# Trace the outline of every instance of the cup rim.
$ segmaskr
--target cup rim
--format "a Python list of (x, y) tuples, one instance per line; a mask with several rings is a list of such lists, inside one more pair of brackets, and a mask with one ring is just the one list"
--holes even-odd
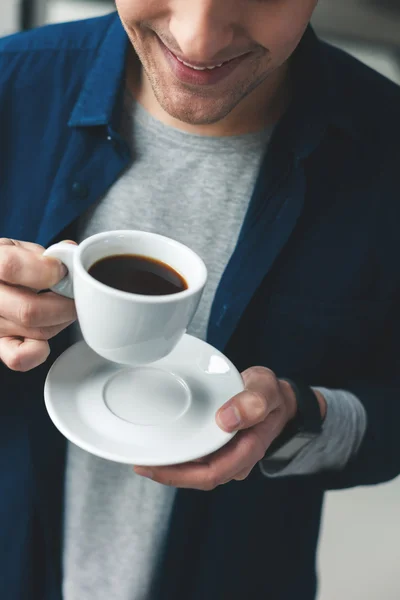
[[(80, 277), (87, 281), (92, 286), (102, 292), (116, 298), (133, 300), (137, 303), (141, 303), (168, 304), (191, 297), (203, 289), (206, 283), (208, 274), (206, 265), (199, 255), (187, 246), (171, 238), (155, 233), (139, 230), (112, 230), (92, 235), (81, 242), (78, 246), (74, 258), (74, 269), (78, 272)], [(197, 261), (199, 269), (199, 282), (183, 291), (167, 295), (151, 295), (139, 294), (118, 290), (100, 282), (90, 275), (83, 265), (81, 258), (83, 253), (92, 243), (111, 236), (127, 235), (128, 234), (136, 234), (141, 237), (149, 237), (156, 238), (160, 241), (172, 245), (189, 254)], [(184, 274), (181, 275), (186, 278)]]

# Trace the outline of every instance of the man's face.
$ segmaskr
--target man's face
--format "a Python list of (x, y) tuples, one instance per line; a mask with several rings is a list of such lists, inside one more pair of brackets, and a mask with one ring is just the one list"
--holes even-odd
[(302, 36), (318, 0), (116, 0), (117, 8), (124, 26), (145, 70), (155, 95), (162, 108), (172, 116), (182, 121), (196, 125), (218, 122), (226, 116), (259, 85), (267, 85), (269, 76), (282, 66), (294, 51)]

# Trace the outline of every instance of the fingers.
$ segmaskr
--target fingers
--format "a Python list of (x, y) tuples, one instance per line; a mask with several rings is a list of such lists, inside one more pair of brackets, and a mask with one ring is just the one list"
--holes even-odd
[(24, 372), (29, 370), (35, 368), (47, 360), (50, 350), (48, 342), (34, 339), (22, 339), (10, 337), (4, 337), (0, 339), (0, 358), (5, 364), (9, 368), (15, 371), (20, 371)]
[(0, 246), (12, 246), (29, 250), (37, 254), (41, 254), (44, 252), (44, 248), (40, 245), (35, 243), (29, 242), (20, 241), (7, 238), (0, 238)]
[(263, 367), (253, 367), (242, 374), (246, 390), (235, 396), (219, 409), (216, 416), (217, 424), (224, 430), (228, 432), (249, 428), (265, 420), (271, 412), (277, 409), (282, 399), (279, 381), (276, 378), (272, 371)]
[(54, 258), (42, 256), (44, 249), (38, 245), (26, 242), (17, 242), (13, 240), (2, 239), (0, 242), (0, 280), (8, 284), (22, 286), (38, 290), (47, 289), (59, 282), (66, 274), (66, 268), (60, 261)]
[(73, 321), (57, 325), (47, 327), (33, 328), (22, 327), (4, 318), (0, 317), (0, 337), (12, 337), (33, 339), (47, 341), (54, 337), (67, 327), (73, 323)]
[(75, 306), (73, 301), (50, 292), (37, 295), (36, 291), (46, 290), (60, 281), (65, 275), (67, 271), (65, 266), (55, 258), (43, 256), (44, 248), (37, 244), (0, 237), (0, 359), (11, 369), (17, 371), (27, 371), (40, 365), (47, 359), (50, 350), (48, 340), (70, 325), (76, 318)]
[[(10, 369), (16, 371), (27, 371), (36, 367), (46, 361), (50, 350), (47, 341), (58, 334), (64, 329), (73, 323), (73, 321), (56, 326), (37, 329), (29, 329), (19, 328), (3, 319), (0, 319), (0, 360)], [(11, 336), (6, 333), (8, 329), (13, 331)]]
[(48, 292), (38, 295), (31, 291), (26, 289), (9, 286), (0, 283), (1, 312), (1, 316), (24, 328), (39, 328), (64, 324), (75, 320), (76, 316), (75, 303), (71, 300), (60, 296), (52, 292)]
[(195, 489), (209, 491), (235, 478), (239, 473), (250, 472), (252, 468), (265, 454), (265, 448), (253, 430), (241, 432), (223, 448), (212, 455), (208, 461), (203, 458), (204, 462), (194, 462), (167, 467), (153, 467), (149, 468), (135, 467), (134, 469), (137, 474), (148, 477), (162, 484), (175, 487)]

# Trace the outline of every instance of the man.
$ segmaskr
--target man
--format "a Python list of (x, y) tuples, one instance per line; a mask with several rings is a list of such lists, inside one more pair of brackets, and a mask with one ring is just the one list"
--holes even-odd
[[(317, 0), (223, 0), (118, 0), (118, 15), (71, 24), (58, 25), (5, 39), (0, 42), (0, 224), (0, 356), (2, 360), (1, 470), (2, 595), (11, 600), (136, 600), (315, 599), (316, 590), (315, 555), (324, 490), (381, 482), (396, 476), (400, 469), (398, 336), (400, 283), (398, 252), (400, 92), (396, 86), (343, 53), (318, 41), (308, 24)], [(240, 432), (220, 452), (195, 463), (148, 470), (104, 461), (64, 443), (43, 409), (43, 384), (51, 362), (76, 339), (74, 302), (45, 291), (66, 274), (59, 262), (42, 256), (43, 248), (60, 239), (81, 240), (98, 230), (136, 228), (161, 232), (186, 243), (202, 255), (210, 271), (209, 284), (190, 331), (224, 351), (242, 372), (246, 390), (226, 403), (215, 417), (221, 429)]]

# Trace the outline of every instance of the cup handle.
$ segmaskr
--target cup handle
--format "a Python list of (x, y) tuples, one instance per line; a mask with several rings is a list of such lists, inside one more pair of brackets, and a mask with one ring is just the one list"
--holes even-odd
[(72, 299), (74, 298), (73, 287), (73, 268), (74, 256), (79, 246), (65, 242), (61, 242), (51, 246), (44, 252), (44, 256), (54, 257), (60, 260), (68, 269), (68, 273), (61, 281), (51, 288), (52, 291), (58, 294)]

